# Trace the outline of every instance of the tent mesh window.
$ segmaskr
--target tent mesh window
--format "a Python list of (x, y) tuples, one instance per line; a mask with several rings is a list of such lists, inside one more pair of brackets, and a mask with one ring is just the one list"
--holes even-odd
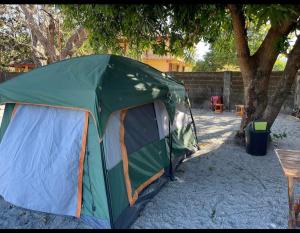
[(147, 104), (142, 106), (129, 109), (127, 113), (124, 121), (124, 125), (125, 131), (124, 140), (126, 147), (128, 155), (132, 154), (132, 153), (137, 151), (144, 146), (152, 142), (159, 140), (159, 134), (156, 117), (155, 113), (154, 104)]

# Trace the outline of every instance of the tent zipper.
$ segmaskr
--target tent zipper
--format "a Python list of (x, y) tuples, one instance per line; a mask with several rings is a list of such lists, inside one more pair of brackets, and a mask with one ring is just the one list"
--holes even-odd
[(92, 188), (90, 175), (89, 160), (89, 156), (90, 154), (88, 150), (87, 153), (87, 165), (88, 173), (89, 183), (92, 200), (92, 214), (94, 217), (94, 213), (96, 209), (94, 201), (94, 198)]

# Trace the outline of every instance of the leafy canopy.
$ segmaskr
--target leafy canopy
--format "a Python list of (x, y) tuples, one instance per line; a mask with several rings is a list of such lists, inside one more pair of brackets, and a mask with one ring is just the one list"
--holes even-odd
[[(216, 17), (220, 19), (226, 15), (221, 6), (209, 5), (178, 5), (130, 5), (121, 4), (117, 5), (70, 5), (62, 6), (63, 11), (67, 16), (68, 20), (67, 24), (71, 27), (78, 23), (83, 23), (90, 33), (91, 45), (96, 52), (111, 51), (118, 54), (124, 54), (120, 45), (120, 39), (126, 38), (133, 53), (140, 53), (148, 48), (152, 48), (156, 54), (162, 55), (168, 53), (180, 56), (184, 56), (188, 54), (194, 46), (197, 41), (204, 37), (206, 41), (213, 41), (216, 37), (219, 29), (223, 23), (221, 20), (215, 20)], [(200, 24), (210, 25), (210, 27), (201, 27)]]
[[(131, 50), (132, 55), (137, 55), (149, 48), (153, 49), (154, 53), (162, 55), (168, 53), (178, 56), (182, 56), (186, 57), (192, 54), (192, 50), (199, 41), (202, 40), (213, 45), (215, 52), (209, 56), (214, 57), (223, 53), (233, 55), (234, 46), (232, 35), (232, 31), (231, 18), (229, 12), (223, 4), (196, 4), (192, 5), (184, 4), (170, 4), (152, 5), (142, 4), (136, 5), (116, 4), (108, 5), (86, 4), (84, 5), (62, 5), (61, 8), (66, 16), (66, 25), (70, 27), (79, 24), (83, 24), (89, 31), (89, 38), (92, 49), (96, 52), (110, 52), (118, 54), (125, 54), (120, 43), (121, 38), (127, 41)], [(260, 4), (256, 5), (243, 5), (243, 10), (246, 17), (247, 34), (249, 39), (249, 45), (252, 55), (260, 45), (271, 25), (279, 24), (293, 14), (298, 14), (294, 10), (294, 5), (279, 5), (281, 4), (263, 5)], [(280, 51), (285, 51), (289, 48), (288, 38), (279, 42), (277, 46)], [(236, 64), (237, 60), (231, 56), (228, 58), (232, 64)], [(229, 47), (220, 49), (224, 40)]]
[(19, 20), (20, 16), (20, 13), (17, 7), (13, 5), (5, 5), (1, 4), (0, 7), (0, 66), (0, 70), (8, 70), (8, 65), (15, 61), (22, 61), (30, 59), (32, 53), (30, 47), (28, 45), (31, 40), (30, 36), (26, 27), (23, 22)]
[[(203, 59), (196, 61), (193, 71), (203, 71), (207, 72), (214, 71), (225, 71), (223, 70), (239, 71), (239, 64), (237, 58), (234, 40), (232, 33), (229, 33), (221, 29), (221, 33), (214, 42), (210, 44), (210, 51), (204, 55)], [(257, 30), (253, 22), (248, 25), (248, 33), (249, 37), (248, 41), (250, 52), (253, 55), (260, 45), (267, 33), (270, 27), (269, 22), (262, 26)], [(280, 54), (273, 68), (274, 71), (282, 71), (284, 68), (286, 63), (285, 59), (285, 55)]]

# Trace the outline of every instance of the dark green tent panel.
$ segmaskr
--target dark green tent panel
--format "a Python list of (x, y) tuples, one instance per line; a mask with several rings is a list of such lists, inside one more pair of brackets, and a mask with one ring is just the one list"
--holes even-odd
[(109, 214), (108, 210), (107, 199), (104, 180), (103, 169), (102, 164), (101, 153), (98, 140), (96, 127), (90, 116), (89, 121), (86, 150), (84, 165), (83, 182), (83, 191), (82, 212), (81, 214), (107, 220), (109, 219)]
[(152, 102), (156, 99), (160, 99), (164, 101), (172, 119), (174, 116), (174, 105), (178, 102), (185, 102), (185, 91), (183, 85), (179, 85), (176, 81), (170, 78), (164, 78), (163, 74), (147, 65), (134, 60), (118, 56), (110, 55), (92, 55), (69, 59), (36, 69), (21, 75), (0, 85), (0, 103), (25, 103), (40, 104), (50, 106), (58, 106), (82, 109), (90, 112), (95, 118), (99, 125), (99, 133), (102, 137), (102, 132), (109, 116), (114, 111), (143, 104)]
[[(124, 57), (112, 55), (93, 55), (64, 60), (30, 71), (0, 85), (0, 104), (5, 104), (5, 110), (0, 129), (0, 168), (7, 161), (13, 165), (14, 160), (9, 157), (10, 153), (14, 153), (14, 158), (25, 158), (24, 152), (31, 153), (31, 147), (37, 174), (47, 175), (48, 170), (39, 171), (39, 161), (48, 162), (42, 155), (42, 148), (32, 139), (35, 135), (30, 134), (31, 130), (45, 139), (40, 146), (52, 148), (48, 153), (50, 164), (41, 164), (52, 172), (59, 167), (61, 174), (69, 174), (70, 178), (61, 177), (61, 182), (70, 185), (70, 189), (60, 193), (49, 186), (45, 193), (51, 197), (55, 192), (62, 196), (60, 206), (51, 206), (43, 197), (33, 209), (53, 213), (58, 213), (80, 217), (94, 228), (119, 228), (128, 227), (134, 220), (146, 201), (153, 196), (172, 175), (174, 166), (186, 156), (197, 150), (195, 131), (187, 112), (188, 103), (184, 85), (171, 77), (143, 63)], [(0, 184), (0, 195), (4, 195), (9, 200), (14, 200), (15, 204), (27, 208), (32, 208), (25, 202), (31, 200), (30, 195), (20, 202), (22, 193), (17, 194), (1, 191), (4, 184)], [(23, 148), (22, 143), (30, 144), (24, 150), (10, 151), (10, 141), (17, 140), (17, 148)], [(74, 161), (62, 160), (62, 165), (54, 165), (63, 156), (73, 156)], [(32, 122), (27, 124), (25, 118), (34, 113), (38, 114)], [(71, 131), (70, 140), (59, 127), (63, 127)], [(46, 180), (51, 185), (58, 177), (54, 177)], [(17, 125), (21, 118), (25, 122), (23, 126)], [(35, 181), (32, 177), (31, 182), (38, 186), (40, 181)], [(48, 121), (50, 125), (44, 130), (38, 128), (47, 125)], [(21, 179), (17, 171), (14, 180)], [(83, 121), (82, 111), (86, 114), (86, 121)], [(26, 139), (20, 139), (26, 131)], [(86, 131), (82, 130), (84, 122)], [(73, 168), (69, 172), (66, 167)], [(29, 125), (34, 123), (34, 129)]]
[(11, 117), (15, 104), (13, 103), (9, 104), (7, 104), (5, 105), (5, 109), (1, 124), (0, 133), (0, 140), (1, 140), (10, 121)]

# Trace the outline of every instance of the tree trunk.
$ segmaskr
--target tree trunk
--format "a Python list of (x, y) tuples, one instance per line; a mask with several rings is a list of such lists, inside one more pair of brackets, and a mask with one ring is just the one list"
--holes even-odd
[(300, 67), (300, 41), (299, 37), (298, 37), (293, 48), (288, 56), (288, 60), (282, 76), (272, 97), (263, 115), (263, 119), (265, 119), (268, 123), (270, 128), (272, 126), (277, 116), (280, 111), (281, 107), (289, 94), (292, 86), (295, 81), (297, 73)]
[(74, 51), (75, 49), (80, 47), (86, 39), (87, 39), (88, 35), (85, 29), (82, 26), (78, 28), (68, 40), (65, 47), (62, 51), (60, 55), (60, 59), (62, 60), (66, 58), (68, 56), (72, 56), (75, 51)]
[(32, 5), (22, 5), (21, 3), (20, 7), (22, 10), (25, 16), (27, 26), (30, 28), (31, 33), (35, 35), (37, 39), (41, 44), (44, 47), (48, 61), (49, 62), (51, 63), (57, 60), (58, 60), (56, 55), (55, 53), (55, 49), (53, 45), (54, 44), (49, 43), (49, 38), (45, 37), (45, 36), (42, 31), (38, 24), (35, 21), (34, 17), (36, 9), (36, 7)]
[[(73, 33), (68, 39), (64, 48), (62, 48), (61, 33), (55, 24), (54, 19), (52, 14), (47, 11), (47, 8), (42, 8), (43, 11), (50, 17), (50, 21), (48, 25), (39, 25), (36, 21), (38, 8), (33, 5), (19, 5), (25, 16), (26, 21), (24, 22), (30, 30), (32, 38), (32, 47), (35, 53), (34, 60), (37, 66), (45, 65), (43, 61), (46, 61), (46, 64), (48, 64), (71, 57), (75, 52), (84, 42), (87, 38), (88, 34), (86, 30), (81, 26), (73, 32)], [(47, 59), (39, 60), (37, 54), (41, 54)], [(55, 40), (55, 36), (59, 37), (58, 38), (58, 42), (56, 46)]]
[[(296, 24), (298, 16), (295, 15), (283, 21), (277, 25), (272, 25), (267, 34), (264, 40), (257, 51), (252, 55), (250, 55), (247, 37), (247, 31), (245, 23), (245, 17), (241, 6), (229, 4), (227, 7), (230, 11), (232, 21), (235, 43), (237, 51), (237, 55), (243, 80), (244, 90), (244, 94), (245, 114), (242, 119), (240, 129), (237, 133), (238, 138), (244, 139), (244, 129), (249, 122), (256, 119), (266, 119), (271, 126), (279, 112), (284, 101), (287, 96), (298, 69), (297, 65), (298, 59), (300, 59), (299, 49), (297, 49), (295, 45), (288, 60), (288, 62), (284, 72), (283, 78), (279, 84), (277, 90), (274, 94), (269, 104), (268, 97), (269, 81), (273, 66), (280, 52), (278, 48), (279, 43), (286, 38), (289, 33), (293, 30)], [(297, 6), (299, 12), (299, 6)]]
[(243, 12), (241, 8), (235, 5), (228, 5), (232, 18), (233, 29), (237, 54), (243, 81), (244, 89), (245, 115), (243, 116), (239, 132), (237, 134), (238, 137), (243, 138), (244, 136), (244, 127), (253, 119), (261, 116), (267, 104), (268, 99), (266, 94), (268, 89), (269, 79), (270, 73), (276, 58), (275, 59), (272, 57), (273, 62), (259, 64), (255, 56), (250, 56), (250, 53), (248, 45), (247, 32), (245, 22), (245, 18)]
[[(256, 68), (258, 69), (253, 68), (254, 70), (254, 75), (251, 77), (247, 79), (247, 82), (244, 88), (244, 96), (245, 110), (245, 114), (242, 119), (242, 122), (240, 126), (240, 134), (243, 135), (243, 131), (246, 125), (251, 121), (255, 119), (261, 118), (266, 107), (268, 102), (268, 90), (270, 74), (260, 74), (256, 71), (261, 67)], [(268, 67), (263, 68), (266, 69), (270, 67)]]
[(37, 46), (38, 42), (38, 41), (35, 35), (31, 33), (30, 36), (31, 34), (31, 39), (32, 47), (37, 49), (35, 50), (33, 50), (32, 55), (33, 53), (33, 58), (34, 64), (37, 66), (35, 67), (39, 67), (43, 65), (42, 64), (40, 57), (40, 53), (41, 54), (43, 53), (39, 51), (39, 52), (37, 51), (38, 45)]

